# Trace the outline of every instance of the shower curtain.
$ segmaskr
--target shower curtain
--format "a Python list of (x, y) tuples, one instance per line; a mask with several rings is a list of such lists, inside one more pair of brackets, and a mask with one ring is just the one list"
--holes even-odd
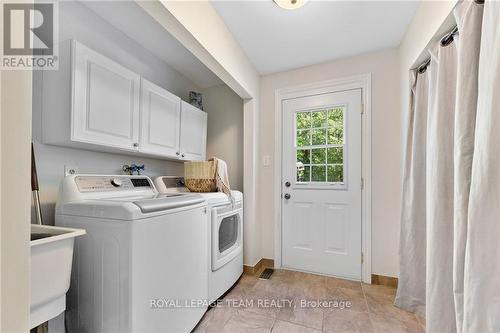
[(451, 43), (437, 43), (430, 48), (431, 61), (426, 71), (413, 71), (403, 179), (400, 250), (400, 277), (395, 305), (421, 315), (425, 312), (427, 332), (500, 332), (500, 200), (500, 1), (487, 1), (484, 5), (475, 1), (463, 1), (458, 4), (454, 12), (458, 30)]

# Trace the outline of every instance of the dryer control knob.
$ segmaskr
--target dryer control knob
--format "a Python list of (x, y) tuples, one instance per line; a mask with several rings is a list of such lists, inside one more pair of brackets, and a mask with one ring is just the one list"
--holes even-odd
[(122, 185), (122, 181), (118, 178), (115, 178), (111, 180), (111, 184), (115, 187), (120, 187)]

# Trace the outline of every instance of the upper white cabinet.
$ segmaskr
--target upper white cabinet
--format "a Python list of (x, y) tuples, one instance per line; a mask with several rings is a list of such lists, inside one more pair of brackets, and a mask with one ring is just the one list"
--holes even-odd
[(150, 154), (176, 157), (180, 156), (179, 144), (180, 142), (180, 125), (181, 119), (180, 98), (160, 87), (142, 78), (141, 83), (141, 121), (140, 150)]
[(73, 84), (72, 133), (71, 140), (76, 141), (127, 149), (136, 149), (138, 145), (139, 123), (139, 98), (140, 76), (124, 67), (96, 52), (78, 43), (73, 40)]
[(181, 158), (184, 159), (193, 161), (198, 160), (205, 160), (206, 154), (207, 123), (207, 113), (183, 101), (181, 101), (181, 127), (180, 146)]
[(207, 114), (193, 106), (182, 101), (179, 97), (144, 79), (137, 74), (112, 60), (92, 50), (76, 41), (72, 40), (60, 44), (59, 71), (44, 71), (42, 82), (42, 135), (44, 143), (76, 147), (94, 150), (116, 152), (117, 150), (162, 158), (186, 160), (204, 160), (206, 153)]
[(140, 114), (139, 103), (140, 76), (106, 57), (73, 40), (67, 40), (60, 45), (59, 64), (59, 70), (42, 72), (42, 135), (44, 143), (77, 147), (89, 149), (111, 151), (116, 150), (137, 151), (138, 147)]

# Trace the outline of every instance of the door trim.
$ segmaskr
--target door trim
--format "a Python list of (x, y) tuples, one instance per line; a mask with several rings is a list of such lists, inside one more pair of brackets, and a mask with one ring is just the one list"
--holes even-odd
[(372, 162), (371, 147), (372, 143), (371, 130), (371, 73), (365, 74), (317, 82), (306, 84), (280, 88), (275, 91), (275, 122), (276, 126), (275, 137), (275, 150), (274, 154), (276, 162), (274, 166), (274, 209), (275, 213), (274, 222), (274, 262), (276, 268), (281, 268), (282, 248), (282, 208), (281, 191), (282, 187), (281, 183), (282, 175), (282, 101), (288, 99), (355, 89), (362, 89), (362, 95), (363, 110), (362, 123), (362, 176), (364, 180), (364, 186), (362, 192), (362, 242), (363, 262), (361, 265), (362, 273), (362, 281), (371, 285), (371, 221), (372, 217), (371, 196), (371, 166)]

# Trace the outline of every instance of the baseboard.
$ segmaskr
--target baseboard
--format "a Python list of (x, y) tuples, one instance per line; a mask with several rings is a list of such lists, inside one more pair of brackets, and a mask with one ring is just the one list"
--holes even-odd
[(259, 260), (259, 262), (254, 266), (243, 265), (243, 269), (244, 273), (250, 275), (255, 275), (260, 272), (263, 268), (273, 268), (274, 266), (274, 260), (272, 259), (263, 258)]
[[(250, 275), (256, 275), (265, 268), (274, 268), (274, 259), (261, 258), (255, 266), (244, 265), (243, 268), (244, 273)], [(382, 285), (397, 288), (398, 282), (398, 278), (385, 276), (382, 275), (372, 274), (372, 284), (377, 285)]]
[(385, 276), (381, 275), (372, 274), (372, 284), (379, 285), (389, 286), (390, 287), (397, 288), (398, 282), (398, 278)]

